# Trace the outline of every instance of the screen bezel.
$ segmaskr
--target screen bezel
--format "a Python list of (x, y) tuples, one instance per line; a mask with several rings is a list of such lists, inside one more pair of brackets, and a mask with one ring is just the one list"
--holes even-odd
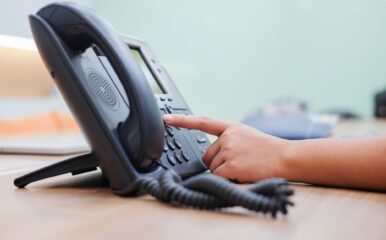
[[(146, 66), (148, 71), (149, 71), (153, 78), (154, 79), (148, 79), (145, 72), (143, 72), (141, 65), (136, 61), (139, 67), (144, 74), (151, 88), (150, 81), (154, 80), (155, 82), (155, 84), (157, 84), (161, 91), (161, 93), (152, 92), (154, 93), (152, 94), (159, 95), (167, 95), (169, 94), (167, 90), (163, 85), (161, 81), (159, 81), (159, 79), (152, 68), (150, 63), (148, 62), (146, 57), (142, 50), (141, 51), (141, 47), (135, 46), (128, 46), (130, 51), (137, 51), (143, 62)], [(133, 58), (135, 59), (134, 55)]]

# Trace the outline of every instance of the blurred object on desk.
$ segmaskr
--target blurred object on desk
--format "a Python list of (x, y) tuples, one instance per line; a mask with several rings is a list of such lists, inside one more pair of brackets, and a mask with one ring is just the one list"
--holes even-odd
[(375, 107), (374, 112), (374, 116), (378, 118), (386, 118), (386, 90), (382, 90), (382, 91), (376, 93), (374, 99), (374, 105)]
[(28, 97), (18, 98), (16, 97), (0, 98), (0, 153), (46, 154), (54, 155), (73, 154), (88, 152), (89, 148), (74, 119), (70, 113), (67, 107), (61, 98), (52, 96), (53, 97)]
[(75, 154), (82, 153), (91, 151), (86, 141), (80, 131), (60, 131), (62, 132), (44, 133), (40, 133), (4, 135), (0, 135), (0, 153), (9, 153), (36, 154), (60, 155)]
[(339, 119), (340, 120), (346, 120), (361, 119), (361, 116), (355, 112), (347, 109), (339, 108), (335, 108), (325, 111), (321, 112), (325, 114), (336, 115)]
[(263, 106), (259, 112), (261, 115), (266, 116), (279, 116), (291, 114), (297, 114), (306, 113), (308, 110), (308, 105), (306, 101), (298, 98), (291, 97), (287, 97), (285, 98), (281, 98), (270, 101), (272, 102), (267, 103)]
[(337, 115), (327, 114), (312, 114), (308, 113), (309, 108), (307, 102), (298, 98), (281, 98), (268, 103), (258, 112), (247, 117), (241, 122), (255, 128), (260, 131), (278, 137), (291, 140), (309, 139), (318, 138), (325, 138), (331, 135), (333, 126), (336, 124), (339, 119)]
[(68, 113), (70, 112), (66, 104), (63, 99), (59, 96), (54, 96), (47, 96), (41, 97), (42, 96), (28, 97), (0, 97), (0, 118), (1, 120), (18, 118), (30, 116), (39, 113), (47, 111), (56, 111), (64, 113)]
[(53, 82), (38, 52), (32, 39), (23, 38), (10, 36), (0, 35), (0, 92), (0, 96), (48, 96), (54, 85)]
[(333, 127), (337, 121), (337, 117), (332, 115), (320, 114), (303, 114), (292, 114), (274, 115), (270, 115), (266, 116), (259, 114), (252, 115), (246, 118), (242, 122), (245, 124), (255, 128), (258, 130), (271, 135), (285, 139), (292, 140), (310, 139), (319, 138), (325, 138), (330, 136), (332, 132)]
[(0, 120), (0, 135), (7, 134), (34, 133), (58, 132), (71, 130), (75, 131), (79, 130), (75, 120), (69, 113), (61, 113), (57, 111), (48, 111), (20, 118), (10, 119), (4, 120)]

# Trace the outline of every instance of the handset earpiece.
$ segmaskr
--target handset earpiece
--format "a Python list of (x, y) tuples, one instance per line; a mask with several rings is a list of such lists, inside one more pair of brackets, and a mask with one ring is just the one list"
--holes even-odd
[(48, 22), (66, 44), (73, 50), (82, 52), (94, 44), (98, 46), (106, 57), (107, 57), (120, 80), (128, 97), (130, 104), (130, 113), (128, 119), (121, 123), (118, 129), (120, 137), (126, 149), (131, 161), (138, 171), (143, 172), (150, 168), (154, 159), (159, 158), (162, 152), (164, 128), (158, 107), (150, 88), (142, 72), (137, 65), (127, 47), (113, 29), (111, 25), (92, 10), (87, 7), (76, 4), (68, 3), (63, 3), (57, 4), (53, 3), (40, 10), (37, 14)]

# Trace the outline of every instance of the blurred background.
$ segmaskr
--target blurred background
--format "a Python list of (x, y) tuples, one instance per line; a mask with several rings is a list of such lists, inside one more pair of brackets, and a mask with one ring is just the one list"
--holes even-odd
[[(219, 0), (206, 1), (202, 0), (189, 1), (173, 0), (143, 0), (139, 1), (123, 0), (108, 1), (104, 0), (77, 1), (91, 6), (111, 22), (118, 32), (135, 36), (147, 41), (161, 62), (166, 68), (195, 113), (233, 121), (241, 120), (272, 100), (285, 97), (294, 97), (306, 101), (314, 112), (332, 109), (347, 109), (369, 118), (373, 112), (373, 97), (376, 91), (383, 89), (386, 84), (386, 1), (382, 0), (260, 0), (229, 1)], [(31, 38), (27, 16), (51, 1), (41, 0), (16, 0), (8, 1), (0, 0), (0, 34)], [(11, 80), (6, 77), (0, 77), (0, 85), (4, 86)], [(5, 70), (3, 63), (0, 67), (0, 72)]]

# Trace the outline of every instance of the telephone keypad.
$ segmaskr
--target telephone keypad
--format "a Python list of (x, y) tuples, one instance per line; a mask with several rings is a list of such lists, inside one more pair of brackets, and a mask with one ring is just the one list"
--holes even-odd
[[(201, 160), (202, 155), (210, 143), (207, 139), (205, 134), (200, 131), (181, 128), (176, 127), (165, 124), (165, 135), (164, 140), (165, 144), (163, 153), (160, 160), (175, 171), (182, 176), (190, 175), (193, 170), (191, 169), (202, 169), (206, 167)], [(162, 115), (174, 113), (179, 114), (190, 114), (184, 110), (178, 109), (174, 109), (170, 104), (160, 103), (161, 111)], [(161, 102), (160, 98), (158, 102)], [(201, 161), (195, 161), (196, 159)]]

